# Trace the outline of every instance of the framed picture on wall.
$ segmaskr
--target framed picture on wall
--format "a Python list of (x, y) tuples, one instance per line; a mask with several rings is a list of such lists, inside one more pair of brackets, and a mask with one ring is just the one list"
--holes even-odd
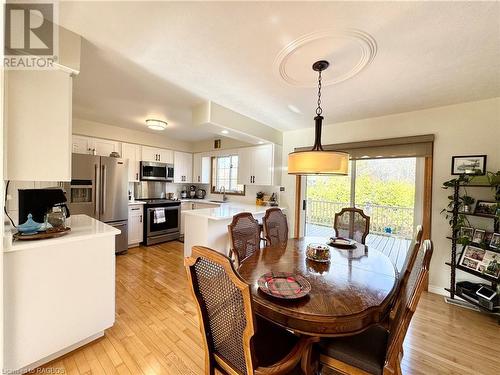
[(487, 250), (478, 247), (467, 245), (464, 249), (460, 257), (459, 264), (461, 266), (469, 269), (486, 275), (495, 278), (500, 278), (500, 254)]
[(474, 214), (479, 215), (494, 217), (498, 206), (497, 202), (493, 201), (488, 201), (478, 200), (475, 207)]
[(486, 163), (487, 155), (472, 155), (468, 156), (452, 156), (452, 168), (451, 175), (459, 175), (463, 174), (472, 175), (485, 175), (486, 171)]

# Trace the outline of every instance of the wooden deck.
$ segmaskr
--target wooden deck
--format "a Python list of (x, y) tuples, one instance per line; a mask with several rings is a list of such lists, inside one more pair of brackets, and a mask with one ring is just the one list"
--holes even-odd
[[(84, 375), (94, 374), (159, 375), (204, 375), (204, 356), (196, 309), (189, 290), (183, 262), (183, 245), (178, 242), (169, 242), (160, 245), (131, 249), (128, 254), (116, 258), (116, 321), (113, 327), (107, 330), (104, 337), (44, 366), (37, 373), (49, 373)], [(424, 293), (405, 339), (402, 364), (403, 374), (412, 375), (464, 374), (469, 375), (498, 375), (500, 366), (500, 337), (496, 319), (473, 311), (446, 304), (441, 296)]]
[[(411, 240), (404, 238), (390, 235), (372, 234), (371, 233), (367, 236), (366, 245), (372, 247), (382, 252), (389, 257), (398, 270), (400, 271), (404, 262)], [(312, 236), (329, 237), (335, 234), (331, 227), (307, 224), (306, 231), (307, 235)]]

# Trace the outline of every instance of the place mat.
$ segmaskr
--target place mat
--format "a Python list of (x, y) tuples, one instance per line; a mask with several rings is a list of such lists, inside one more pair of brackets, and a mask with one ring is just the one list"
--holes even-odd
[(261, 276), (258, 281), (258, 285), (261, 291), (271, 296), (282, 299), (297, 299), (306, 296), (311, 290), (311, 285), (302, 275), (285, 272), (270, 272)]
[(350, 239), (339, 237), (332, 237), (328, 243), (328, 245), (335, 247), (342, 248), (355, 248), (356, 246), (356, 241)]

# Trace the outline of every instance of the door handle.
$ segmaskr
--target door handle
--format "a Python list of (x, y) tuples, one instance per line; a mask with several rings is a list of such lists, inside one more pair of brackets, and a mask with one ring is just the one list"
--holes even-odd
[(97, 185), (98, 171), (98, 165), (96, 164), (94, 164), (94, 181), (93, 192), (94, 198), (93, 196), (94, 202), (94, 215), (98, 214), (97, 213), (97, 191), (98, 183)]
[(102, 197), (101, 206), (101, 214), (104, 214), (106, 203), (106, 196), (105, 198), (106, 192), (106, 167), (104, 164), (102, 167), (102, 189), (101, 193)]

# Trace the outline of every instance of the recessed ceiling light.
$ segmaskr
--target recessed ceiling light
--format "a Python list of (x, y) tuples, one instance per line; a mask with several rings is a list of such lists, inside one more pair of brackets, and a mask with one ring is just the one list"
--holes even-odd
[(230, 132), (227, 130), (222, 130), (221, 133), (223, 134), (227, 134)]
[(158, 130), (158, 131), (166, 129), (167, 126), (167, 122), (160, 120), (152, 119), (148, 119), (144, 122), (146, 122), (147, 127), (153, 130)]
[(287, 106), (289, 110), (295, 113), (300, 114), (302, 113), (299, 108), (298, 108), (295, 106), (291, 104), (290, 104)]
[(263, 144), (265, 142), (261, 141), (258, 141), (258, 144)]

